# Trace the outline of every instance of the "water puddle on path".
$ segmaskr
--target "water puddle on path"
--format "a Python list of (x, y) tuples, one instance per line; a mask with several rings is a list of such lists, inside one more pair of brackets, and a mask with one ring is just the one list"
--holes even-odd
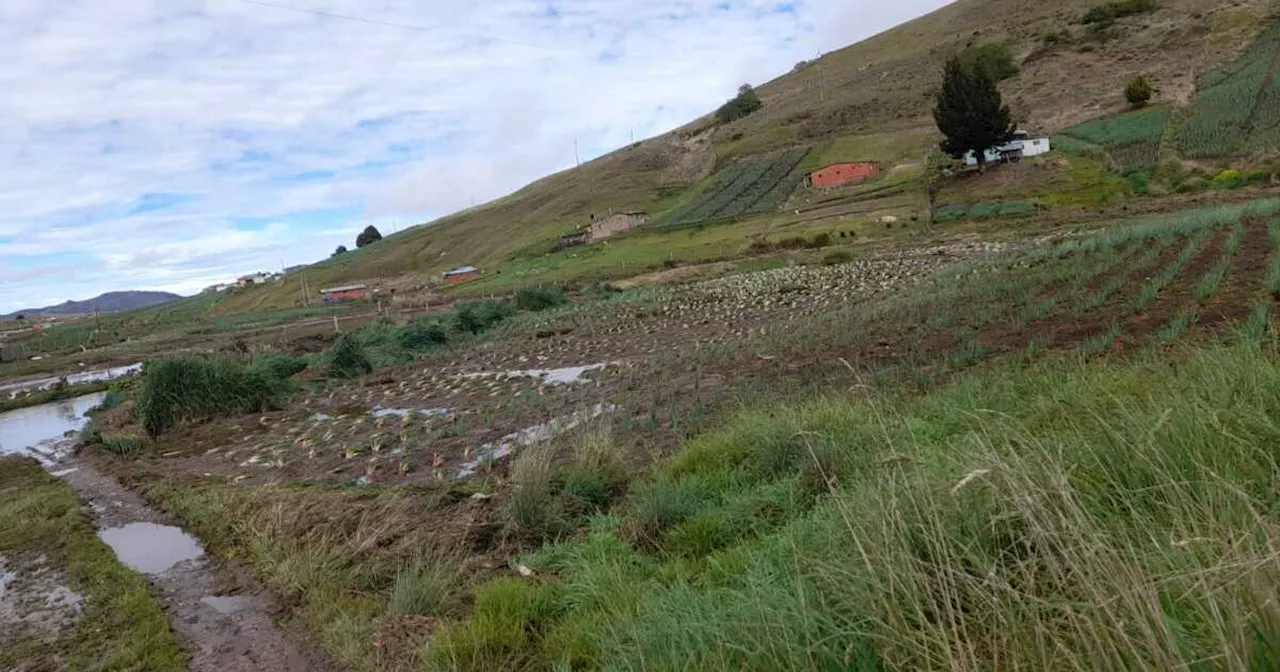
[(136, 522), (119, 527), (100, 530), (99, 537), (113, 549), (121, 562), (133, 570), (150, 575), (162, 574), (181, 562), (200, 558), (204, 552), (199, 543), (192, 537), (176, 527), (143, 522)]
[(247, 598), (239, 596), (207, 596), (201, 599), (201, 603), (211, 608), (220, 614), (225, 615), (232, 615), (240, 612), (246, 609), (248, 605)]

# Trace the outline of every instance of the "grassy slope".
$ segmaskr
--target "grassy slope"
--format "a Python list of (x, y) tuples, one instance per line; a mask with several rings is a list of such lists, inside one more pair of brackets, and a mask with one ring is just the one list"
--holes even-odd
[(45, 556), (50, 566), (66, 572), (69, 588), (85, 597), (83, 618), (71, 630), (52, 642), (20, 641), (0, 650), (0, 667), (7, 669), (127, 670), (183, 670), (187, 668), (177, 642), (158, 603), (150, 596), (145, 580), (121, 566), (110, 549), (97, 538), (94, 527), (79, 506), (74, 490), (32, 461), (16, 458), (0, 458), (0, 552), (38, 553)]
[(615, 516), (599, 519), (585, 539), (551, 545), (525, 563), (556, 578), (547, 582), (503, 580), (479, 589), (474, 617), (444, 632), (432, 652), (441, 669), (511, 669), (521, 665), (663, 669), (974, 669), (992, 664), (1039, 669), (1166, 669), (1213, 658), (1226, 667), (1272, 669), (1280, 658), (1280, 631), (1266, 603), (1277, 587), (1276, 526), (1261, 514), (1277, 507), (1276, 456), (1258, 448), (1280, 442), (1279, 372), (1271, 348), (1242, 342), (1127, 366), (1069, 361), (976, 375), (916, 399), (856, 393), (743, 416), (722, 430), (697, 440), (634, 490), (630, 505)]
[[(464, 263), (492, 268), (523, 251), (535, 257), (560, 233), (607, 209), (643, 209), (655, 214), (676, 203), (682, 191), (698, 183), (718, 161), (801, 143), (818, 145), (814, 156), (826, 160), (867, 158), (878, 147), (891, 147), (885, 159), (897, 161), (914, 153), (929, 126), (929, 95), (944, 57), (971, 42), (1010, 40), (1019, 56), (1029, 55), (1040, 46), (1040, 35), (1068, 29), (1085, 41), (1084, 28), (1074, 23), (1094, 1), (1084, 0), (1044, 3), (1033, 0), (963, 0), (821, 59), (759, 87), (765, 109), (745, 119), (714, 130), (706, 119), (537, 182), (505, 198), (403, 232), (363, 249), (309, 268), (311, 287), (410, 274), (429, 276)], [(1138, 72), (1150, 75), (1172, 95), (1182, 95), (1187, 72), (1202, 71), (1235, 55), (1257, 31), (1257, 21), (1267, 10), (1262, 0), (1244, 0), (1227, 9), (1210, 0), (1166, 0), (1157, 14), (1126, 20), (1086, 51), (1074, 45), (1033, 59), (1019, 76), (1005, 83), (1006, 96), (1032, 129), (1051, 131), (1122, 108), (1122, 84)], [(300, 277), (283, 285), (244, 293), (225, 301), (222, 310), (234, 311), (299, 306), (302, 297)], [(910, 138), (906, 143), (849, 141), (845, 136), (886, 133)]]

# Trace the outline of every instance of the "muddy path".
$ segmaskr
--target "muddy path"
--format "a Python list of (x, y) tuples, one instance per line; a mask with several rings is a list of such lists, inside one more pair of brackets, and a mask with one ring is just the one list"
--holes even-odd
[(328, 669), (326, 665), (275, 624), (275, 616), (282, 611), (273, 598), (254, 581), (247, 570), (223, 564), (207, 557), (198, 541), (170, 523), (169, 519), (147, 506), (139, 496), (123, 487), (118, 481), (94, 468), (88, 461), (70, 456), (69, 446), (59, 452), (65, 456), (49, 470), (67, 481), (89, 505), (100, 529), (99, 536), (112, 547), (123, 564), (148, 577), (189, 657), (189, 669), (193, 672), (283, 672)]

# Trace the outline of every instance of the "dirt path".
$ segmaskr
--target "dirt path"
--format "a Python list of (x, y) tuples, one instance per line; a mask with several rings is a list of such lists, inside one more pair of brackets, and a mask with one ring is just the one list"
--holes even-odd
[(273, 616), (279, 609), (269, 594), (254, 582), (249, 573), (221, 565), (205, 556), (197, 541), (169, 523), (166, 518), (146, 505), (140, 498), (81, 459), (67, 458), (49, 469), (67, 481), (91, 507), (104, 540), (113, 547), (123, 563), (149, 577), (174, 629), (183, 642), (190, 658), (189, 669), (195, 672), (282, 672), (326, 669), (325, 665), (307, 655), (285, 632), (275, 626)]

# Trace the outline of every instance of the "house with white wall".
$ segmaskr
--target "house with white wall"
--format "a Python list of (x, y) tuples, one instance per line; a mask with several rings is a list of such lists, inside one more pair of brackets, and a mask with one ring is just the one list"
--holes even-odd
[[(1036, 156), (1047, 153), (1052, 149), (1049, 137), (1032, 138), (1026, 131), (1017, 131), (1009, 142), (987, 149), (984, 154), (987, 164), (1018, 162), (1024, 158)], [(964, 158), (965, 165), (970, 167), (978, 165), (974, 151), (969, 151)]]

